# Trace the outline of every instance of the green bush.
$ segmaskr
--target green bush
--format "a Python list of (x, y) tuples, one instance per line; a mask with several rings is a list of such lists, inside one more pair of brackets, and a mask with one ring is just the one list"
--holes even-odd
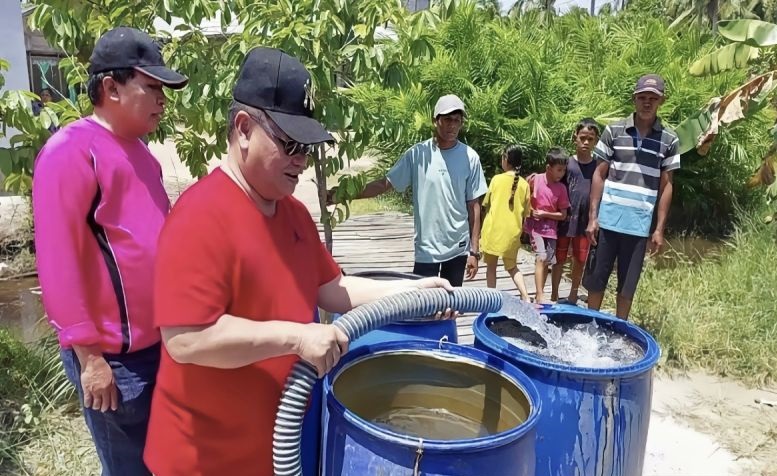
[(697, 264), (688, 262), (670, 269), (659, 269), (651, 265), (645, 269), (633, 307), (632, 318), (656, 336), (662, 347), (664, 356), (670, 364), (684, 368), (701, 367), (721, 374), (734, 376), (752, 383), (773, 382), (777, 380), (777, 265), (774, 226), (762, 223), (758, 213), (745, 216), (719, 256), (708, 257)]
[(0, 329), (0, 475), (4, 467), (17, 463), (19, 449), (31, 441), (40, 427), (41, 416), (47, 410), (73, 401), (74, 391), (65, 376), (60, 359), (56, 339), (52, 336), (47, 337), (30, 347), (24, 345), (5, 329)]
[[(506, 144), (520, 143), (528, 154), (523, 173), (544, 169), (544, 155), (549, 147), (559, 144), (572, 152), (571, 131), (578, 120), (591, 115), (605, 125), (633, 111), (631, 95), (637, 76), (654, 71), (664, 75), (668, 86), (668, 98), (659, 113), (667, 126), (676, 125), (714, 98), (743, 84), (747, 72), (737, 71), (704, 78), (691, 77), (687, 70), (691, 63), (717, 45), (708, 32), (692, 27), (673, 32), (661, 17), (622, 13), (614, 16), (563, 15), (552, 19), (546, 28), (538, 29), (535, 15), (528, 13), (517, 19), (493, 18), (465, 2), (432, 33), (436, 53), (433, 60), (408, 72), (414, 86), (400, 90), (357, 85), (350, 93), (366, 106), (383, 127), (373, 141), (376, 156), (382, 157), (380, 173), (390, 167), (407, 147), (432, 135), (431, 117), (433, 104), (440, 95), (454, 93), (462, 97), (469, 110), (461, 138), (479, 153), (487, 177), (499, 172), (499, 153)], [(686, 153), (681, 170), (675, 175), (674, 230), (721, 234), (730, 233), (735, 204), (746, 209), (753, 209), (760, 198), (744, 185), (771, 143), (767, 131), (775, 115), (769, 111), (763, 111), (721, 132), (707, 158)]]
[(31, 383), (31, 379), (40, 364), (38, 356), (25, 347), (22, 343), (12, 336), (7, 330), (0, 328), (0, 401), (23, 399), (27, 394)]

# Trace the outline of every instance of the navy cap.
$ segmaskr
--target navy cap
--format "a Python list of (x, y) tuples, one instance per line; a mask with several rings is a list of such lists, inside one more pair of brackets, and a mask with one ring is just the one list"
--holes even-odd
[(98, 39), (91, 56), (88, 71), (91, 75), (119, 69), (134, 69), (162, 82), (165, 86), (175, 89), (183, 88), (189, 82), (187, 77), (166, 67), (161, 52), (160, 46), (149, 35), (136, 29), (127, 27), (118, 27), (105, 33)]
[(233, 92), (233, 98), (237, 102), (263, 110), (283, 132), (293, 140), (307, 145), (333, 141), (333, 138), (320, 123), (313, 118), (313, 104), (310, 95), (311, 76), (299, 60), (278, 49), (257, 46), (248, 53), (241, 68)]
[(658, 74), (648, 74), (639, 78), (636, 84), (635, 89), (633, 94), (637, 94), (643, 92), (652, 92), (661, 96), (664, 96), (665, 85), (664, 81)]

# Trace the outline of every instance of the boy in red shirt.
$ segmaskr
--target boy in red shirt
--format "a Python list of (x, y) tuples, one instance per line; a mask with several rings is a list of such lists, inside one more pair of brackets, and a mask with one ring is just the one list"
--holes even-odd
[(310, 77), (301, 62), (276, 49), (257, 48), (248, 53), (233, 91), (234, 101), (229, 112), (228, 157), (223, 164), (184, 193), (172, 211), (161, 234), (155, 279), (155, 320), (161, 331), (164, 346), (153, 403), (145, 460), (156, 476), (272, 475), (272, 430), (283, 385), (294, 362), (300, 357), (314, 365), (321, 376), (330, 370), (348, 348), (347, 337), (334, 326), (313, 323), (317, 306), (339, 313), (386, 295), (419, 287), (451, 287), (447, 281), (437, 278), (388, 282), (344, 276), (319, 239), (316, 227), (304, 205), (292, 197), (312, 145), (333, 140), (329, 133), (312, 118), (311, 100), (307, 95)]

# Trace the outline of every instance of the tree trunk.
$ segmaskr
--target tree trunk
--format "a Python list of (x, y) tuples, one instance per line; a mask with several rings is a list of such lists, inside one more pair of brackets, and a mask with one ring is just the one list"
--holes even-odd
[(719, 0), (709, 0), (707, 7), (707, 15), (711, 23), (711, 27), (713, 36), (716, 36), (718, 32), (718, 28), (719, 4)]
[[(316, 148), (313, 156), (313, 160), (316, 177), (316, 182), (318, 193), (318, 198), (321, 217), (320, 220), (323, 226), (325, 238), (325, 246), (331, 255), (333, 247), (333, 236), (330, 216), (326, 204), (327, 189), (325, 167), (325, 145), (321, 144)], [(333, 320), (331, 313), (319, 307), (319, 322), (326, 324), (331, 324)]]
[(325, 167), (325, 155), (324, 146), (323, 144), (316, 147), (313, 159), (316, 177), (316, 181), (318, 192), (318, 198), (321, 217), (320, 221), (323, 225), (325, 238), (325, 244), (327, 249), (331, 254), (333, 245), (333, 239), (331, 222), (326, 202), (327, 189)]
[(595, 10), (596, 0), (591, 0), (590, 7), (590, 15), (593, 16), (595, 15)]

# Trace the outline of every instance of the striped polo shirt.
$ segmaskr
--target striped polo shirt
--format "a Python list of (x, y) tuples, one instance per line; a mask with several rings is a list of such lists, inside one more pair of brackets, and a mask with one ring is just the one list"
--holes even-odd
[(649, 237), (655, 205), (657, 201), (661, 172), (679, 169), (680, 165), (679, 140), (675, 132), (662, 126), (660, 119), (656, 119), (648, 136), (642, 138), (634, 124), (634, 114), (624, 119), (609, 125), (605, 129), (594, 151), (595, 158), (609, 163), (609, 173), (605, 183), (599, 209), (598, 219), (600, 228), (636, 236)]

